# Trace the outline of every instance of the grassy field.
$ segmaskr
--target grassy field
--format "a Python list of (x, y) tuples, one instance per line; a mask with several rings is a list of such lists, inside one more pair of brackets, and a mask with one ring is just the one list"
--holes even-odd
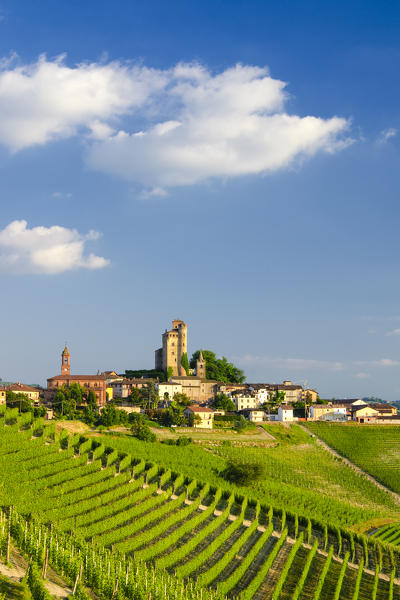
[(309, 430), (317, 435), (340, 454), (348, 458), (355, 464), (397, 493), (400, 493), (400, 427), (387, 425), (361, 425), (354, 423), (341, 424), (316, 422), (308, 422), (307, 426)]
[[(326, 515), (322, 523), (307, 520), (301, 510), (289, 516), (287, 503), (278, 508), (263, 506), (246, 496), (246, 492), (266, 494), (275, 482), (276, 490), (283, 486), (294, 508), (298, 498), (301, 509), (308, 503), (331, 512), (337, 523), (347, 509), (348, 501), (336, 506), (343, 513), (333, 513), (333, 490), (315, 500), (317, 478), (305, 485), (313, 470), (318, 470), (318, 481), (333, 482), (354, 499), (370, 494), (371, 513), (375, 497), (361, 476), (352, 480), (354, 472), (321, 448), (301, 428), (277, 426), (269, 432), (280, 442), (274, 448), (236, 448), (224, 446), (205, 448), (193, 445), (185, 448), (158, 443), (146, 444), (132, 438), (114, 436), (84, 437), (80, 434), (56, 436), (55, 428), (39, 421), (32, 424), (10, 417), (0, 420), (0, 503), (14, 505), (19, 512), (34, 512), (42, 522), (53, 524), (51, 530), (31, 520), (27, 522), (15, 515), (9, 520), (6, 512), (0, 519), (0, 554), (10, 522), (15, 538), (28, 554), (36, 553), (39, 561), (45, 556), (45, 545), (49, 544), (50, 557), (73, 580), (81, 565), (85, 565), (85, 583), (94, 587), (100, 598), (111, 598), (118, 577), (124, 598), (135, 598), (134, 578), (144, 577), (146, 591), (152, 580), (157, 599), (180, 597), (184, 600), (226, 597), (288, 599), (304, 598), (388, 600), (392, 597), (388, 580), (378, 576), (381, 572), (392, 578), (400, 573), (399, 558), (376, 543), (369, 544), (368, 539), (328, 525)], [(220, 469), (231, 457), (260, 458), (268, 463), (268, 480), (258, 489), (218, 487)], [(348, 518), (367, 514), (367, 508), (355, 505)], [(107, 564), (108, 577), (99, 576), (99, 564)], [(143, 565), (152, 563), (157, 567), (147, 576)], [(399, 595), (399, 586), (393, 583), (396, 599)], [(68, 540), (73, 530), (75, 542)], [(156, 456), (164, 458), (156, 465)], [(132, 454), (125, 451), (128, 443)], [(364, 571), (364, 563), (372, 572)], [(381, 509), (391, 511), (382, 504)]]

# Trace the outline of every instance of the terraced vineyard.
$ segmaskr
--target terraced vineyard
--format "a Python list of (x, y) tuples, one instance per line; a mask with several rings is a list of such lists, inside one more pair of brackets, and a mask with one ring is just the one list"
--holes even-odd
[[(7, 410), (0, 420), (1, 504), (16, 507), (3, 509), (0, 526), (0, 546), (3, 554), (8, 531), (21, 549), (42, 565), (47, 559), (73, 581), (79, 578), (101, 598), (167, 598), (221, 598), (225, 597), (322, 600), (355, 599), (400, 599), (400, 555), (395, 547), (361, 535), (261, 504), (257, 501), (230, 493), (106, 446), (97, 440), (63, 432), (57, 437), (54, 427)], [(23, 517), (32, 512), (36, 519)]]
[(400, 523), (395, 523), (397, 524), (392, 524), (386, 525), (382, 527), (375, 531), (371, 532), (371, 536), (387, 544), (392, 544), (396, 546), (400, 546)]

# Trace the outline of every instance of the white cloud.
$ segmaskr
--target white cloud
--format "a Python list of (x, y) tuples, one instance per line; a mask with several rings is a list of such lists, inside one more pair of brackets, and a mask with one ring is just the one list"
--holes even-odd
[(389, 129), (382, 130), (379, 135), (377, 140), (379, 144), (383, 144), (385, 143), (391, 138), (396, 136), (398, 132), (398, 130), (394, 128), (387, 128)]
[(400, 366), (400, 361), (388, 358), (381, 358), (381, 359), (369, 361), (357, 361), (354, 363), (361, 366), (382, 367), (395, 367)]
[(165, 76), (162, 72), (117, 62), (101, 63), (82, 63), (72, 68), (67, 66), (63, 56), (51, 61), (42, 55), (37, 62), (31, 64), (11, 66), (9, 60), (0, 65), (0, 142), (14, 151), (37, 144), (43, 144), (55, 139), (69, 137), (76, 134), (83, 128), (92, 131), (95, 137), (108, 135), (113, 131), (106, 122), (127, 113), (144, 104), (152, 92), (165, 85)]
[(322, 119), (312, 116), (301, 117), (283, 112), (286, 99), (285, 83), (269, 76), (267, 70), (256, 67), (237, 65), (215, 76), (198, 65), (179, 65), (169, 72), (170, 82), (159, 99), (160, 107), (169, 108), (169, 118), (134, 133), (121, 131), (90, 147), (87, 160), (91, 167), (149, 186), (154, 185), (163, 187), (194, 184), (213, 177), (226, 177), (273, 172), (320, 151), (335, 152), (352, 141), (340, 137), (350, 124), (343, 118)]
[(168, 195), (168, 192), (163, 188), (157, 186), (150, 189), (145, 189), (141, 192), (140, 197), (142, 199), (148, 199), (154, 197), (164, 197)]
[(109, 260), (93, 254), (85, 255), (85, 246), (88, 241), (96, 240), (99, 236), (99, 232), (91, 231), (86, 235), (80, 234), (77, 230), (54, 226), (48, 228), (41, 226), (29, 229), (25, 220), (12, 222), (0, 231), (0, 269), (12, 273), (35, 273), (56, 274), (80, 268), (91, 269), (99, 269), (109, 265)]
[[(87, 141), (87, 161), (92, 167), (140, 183), (147, 188), (161, 189), (169, 186), (190, 185), (214, 177), (222, 178), (272, 172), (320, 152), (336, 152), (353, 141), (343, 136), (350, 123), (346, 119), (335, 117), (325, 119), (314, 116), (299, 117), (285, 112), (286, 95), (285, 83), (270, 76), (267, 69), (239, 64), (215, 75), (199, 64), (179, 64), (171, 69), (159, 70), (118, 62), (81, 63), (73, 67), (67, 65), (64, 56), (51, 61), (42, 55), (35, 63), (24, 65), (15, 62), (15, 57), (0, 63), (0, 143), (14, 151), (83, 133)], [(120, 121), (133, 113), (140, 127), (126, 121), (121, 125)]]
[(57, 199), (68, 199), (72, 197), (72, 193), (68, 192), (63, 192), (57, 191), (53, 193), (52, 196)]
[(370, 375), (368, 373), (364, 372), (359, 372), (357, 373), (356, 373), (355, 377), (361, 379), (366, 379), (370, 377)]
[(400, 335), (400, 328), (396, 328), (398, 329), (395, 329), (391, 331), (386, 333), (386, 336), (396, 336)]
[(337, 361), (327, 361), (316, 359), (289, 358), (266, 356), (256, 356), (248, 354), (240, 357), (236, 357), (235, 360), (239, 365), (244, 367), (251, 365), (271, 368), (298, 369), (304, 370), (311, 369), (318, 369), (334, 371), (340, 371), (344, 369), (344, 363)]

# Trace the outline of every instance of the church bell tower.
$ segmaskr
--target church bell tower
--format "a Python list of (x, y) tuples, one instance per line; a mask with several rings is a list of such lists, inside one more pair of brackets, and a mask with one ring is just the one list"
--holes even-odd
[(61, 374), (64, 375), (69, 375), (70, 373), (70, 354), (66, 345), (62, 353)]

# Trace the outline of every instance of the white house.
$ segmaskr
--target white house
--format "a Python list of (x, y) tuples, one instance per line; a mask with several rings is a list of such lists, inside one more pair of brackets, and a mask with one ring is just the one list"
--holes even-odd
[(246, 409), (258, 408), (260, 405), (260, 403), (256, 396), (243, 394), (239, 394), (232, 396), (232, 400), (235, 405), (237, 411), (240, 411)]
[(295, 420), (293, 414), (293, 406), (288, 404), (283, 404), (279, 406), (278, 411), (278, 419), (276, 420), (283, 422), (288, 422), (293, 421)]
[(260, 405), (269, 401), (270, 397), (270, 393), (268, 389), (266, 388), (260, 388), (255, 392), (255, 396), (258, 401)]
[(158, 394), (160, 399), (164, 399), (166, 396), (171, 401), (176, 393), (182, 393), (182, 384), (178, 383), (170, 382), (164, 382), (162, 383), (158, 383), (157, 386)]

